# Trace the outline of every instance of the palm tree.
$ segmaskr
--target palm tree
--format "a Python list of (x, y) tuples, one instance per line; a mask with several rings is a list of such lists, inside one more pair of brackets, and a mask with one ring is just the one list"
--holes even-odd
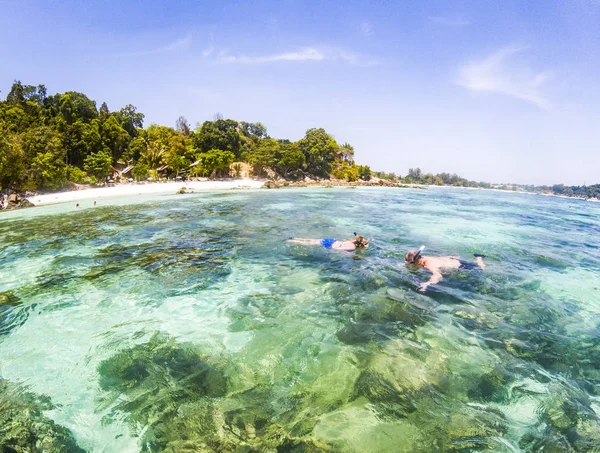
[(150, 170), (152, 178), (157, 180), (158, 174), (157, 169), (164, 164), (165, 150), (162, 144), (156, 142), (152, 142), (147, 144), (146, 150), (142, 152), (140, 160), (141, 160), (147, 165)]

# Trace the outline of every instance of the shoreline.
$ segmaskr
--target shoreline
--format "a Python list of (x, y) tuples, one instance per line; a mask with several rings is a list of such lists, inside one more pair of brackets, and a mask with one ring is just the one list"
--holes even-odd
[(183, 186), (188, 191), (199, 191), (245, 189), (276, 189), (310, 187), (388, 187), (422, 189), (441, 188), (481, 190), (562, 198), (571, 199), (577, 199), (583, 201), (600, 202), (600, 200), (544, 193), (505, 190), (494, 188), (446, 186), (411, 184), (401, 184), (388, 182), (370, 181), (350, 182), (334, 180), (320, 181), (294, 181), (296, 182), (246, 179), (237, 179), (233, 180), (205, 181), (158, 182), (137, 184), (120, 184), (109, 187), (90, 188), (29, 196), (24, 198), (36, 206), (42, 206), (93, 199), (100, 199), (113, 197), (155, 194), (176, 194)]
[(220, 190), (241, 189), (255, 189), (263, 187), (264, 182), (250, 179), (237, 179), (239, 180), (217, 181), (189, 181), (160, 183), (160, 182), (141, 184), (122, 184), (109, 187), (89, 188), (85, 189), (36, 195), (25, 198), (36, 206), (42, 206), (93, 199), (100, 199), (112, 197), (141, 195), (166, 193), (175, 194), (183, 187), (190, 191)]

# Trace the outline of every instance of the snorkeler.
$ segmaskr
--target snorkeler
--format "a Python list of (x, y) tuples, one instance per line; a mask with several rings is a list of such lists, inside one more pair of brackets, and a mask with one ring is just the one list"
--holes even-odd
[(354, 233), (356, 239), (352, 240), (340, 241), (331, 238), (321, 239), (313, 239), (291, 238), (288, 241), (296, 244), (313, 246), (318, 245), (328, 249), (332, 249), (350, 251), (360, 248), (368, 248), (369, 240), (361, 236)]
[(418, 290), (424, 292), (431, 285), (439, 283), (442, 279), (442, 271), (454, 269), (465, 269), (469, 270), (474, 269), (485, 269), (486, 265), (483, 261), (484, 255), (476, 254), (474, 262), (465, 261), (457, 257), (448, 256), (442, 257), (436, 257), (422, 256), (421, 254), (426, 246), (422, 246), (417, 250), (409, 251), (405, 256), (405, 263), (424, 267), (432, 273), (429, 281), (421, 283)]

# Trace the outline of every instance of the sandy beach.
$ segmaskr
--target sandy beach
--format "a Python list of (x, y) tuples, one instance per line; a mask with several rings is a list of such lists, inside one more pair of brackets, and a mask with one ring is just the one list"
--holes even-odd
[(262, 187), (265, 182), (249, 179), (236, 179), (238, 180), (216, 181), (189, 181), (161, 183), (133, 184), (124, 184), (111, 187), (92, 188), (88, 189), (54, 193), (33, 196), (26, 198), (36, 206), (40, 206), (68, 202), (74, 202), (89, 199), (99, 199), (111, 197), (164, 193), (170, 193), (174, 194), (183, 187), (190, 191), (216, 190), (239, 189), (254, 189)]

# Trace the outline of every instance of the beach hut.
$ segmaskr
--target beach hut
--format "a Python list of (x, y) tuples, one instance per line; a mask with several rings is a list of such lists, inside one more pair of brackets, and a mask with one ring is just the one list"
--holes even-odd
[(129, 174), (130, 174), (133, 168), (135, 168), (131, 165), (116, 164), (115, 168), (111, 166), (110, 173), (111, 178), (115, 181), (120, 181)]

